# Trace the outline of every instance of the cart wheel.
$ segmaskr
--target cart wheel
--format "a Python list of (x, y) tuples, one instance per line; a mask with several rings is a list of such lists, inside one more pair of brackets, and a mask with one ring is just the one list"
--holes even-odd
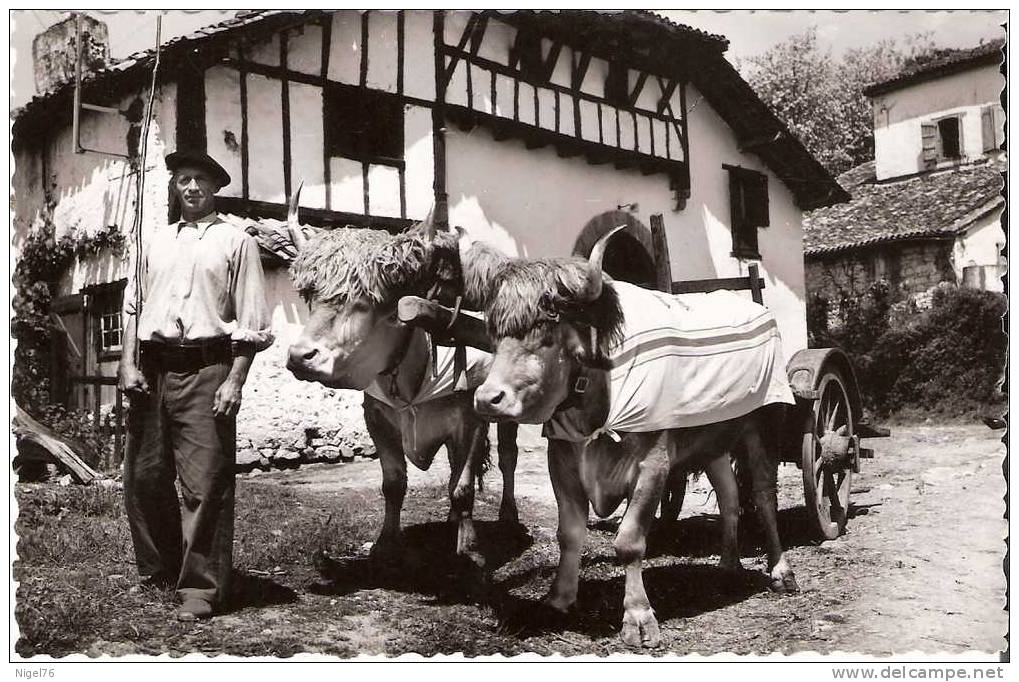
[(833, 437), (849, 438), (852, 443), (854, 421), (845, 381), (837, 370), (829, 369), (823, 374), (818, 387), (818, 399), (814, 401), (805, 423), (802, 445), (802, 471), (806, 507), (817, 537), (823, 541), (837, 538), (844, 530), (846, 525), (853, 465), (849, 456), (833, 456), (830, 446), (828, 452), (824, 452), (825, 437), (831, 443)]

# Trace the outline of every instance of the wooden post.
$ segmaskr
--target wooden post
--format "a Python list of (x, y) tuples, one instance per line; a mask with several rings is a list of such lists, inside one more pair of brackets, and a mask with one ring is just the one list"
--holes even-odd
[(752, 295), (753, 302), (763, 305), (763, 299), (761, 283), (759, 276), (759, 269), (757, 263), (753, 264), (750, 264), (748, 268), (750, 283), (750, 288)]
[(117, 387), (114, 416), (115, 421), (113, 465), (118, 468), (123, 460), (123, 436), (122, 432), (123, 414), (123, 398), (122, 393)]
[(656, 286), (661, 291), (671, 293), (673, 280), (671, 273), (669, 250), (663, 222), (662, 214), (655, 214), (650, 217), (650, 229), (652, 237), (656, 276)]

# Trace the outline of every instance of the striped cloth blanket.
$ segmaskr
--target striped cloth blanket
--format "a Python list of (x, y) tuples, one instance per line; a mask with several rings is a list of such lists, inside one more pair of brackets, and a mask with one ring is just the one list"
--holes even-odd
[(735, 293), (723, 290), (707, 294), (672, 295), (646, 290), (624, 282), (613, 282), (624, 313), (624, 340), (611, 350), (610, 405), (607, 422), (594, 433), (581, 433), (576, 424), (576, 411), (563, 412), (545, 425), (546, 437), (574, 441), (589, 441), (604, 433), (618, 440), (618, 433), (659, 431), (665, 429), (698, 426), (740, 417), (768, 403), (795, 403), (787, 379), (779, 331), (771, 311)]

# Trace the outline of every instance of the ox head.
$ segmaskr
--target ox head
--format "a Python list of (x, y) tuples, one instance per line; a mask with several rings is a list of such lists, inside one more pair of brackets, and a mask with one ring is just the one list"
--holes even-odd
[(495, 346), (493, 362), (486, 380), (475, 392), (475, 407), (478, 413), (492, 420), (537, 423), (547, 422), (574, 389), (581, 370), (586, 366), (607, 369), (606, 352), (621, 336), (622, 316), (615, 290), (604, 280), (601, 263), (608, 240), (620, 227), (606, 235), (596, 244), (589, 259), (567, 258), (534, 260), (516, 259), (507, 261), (492, 277), (485, 304), (489, 332)]
[(310, 317), (300, 337), (289, 349), (288, 368), (299, 379), (319, 382), (331, 387), (363, 390), (381, 373), (392, 369), (399, 362), (412, 330), (397, 321), (394, 314), (399, 298), (405, 295), (431, 296), (445, 302), (462, 287), (456, 237), (448, 233), (436, 233), (430, 218), (404, 233), (393, 235), (382, 230), (347, 228), (330, 230), (315, 239), (306, 239), (297, 220), (297, 194), (291, 200), (287, 223), (298, 253), (290, 268), (295, 287), (310, 307)]

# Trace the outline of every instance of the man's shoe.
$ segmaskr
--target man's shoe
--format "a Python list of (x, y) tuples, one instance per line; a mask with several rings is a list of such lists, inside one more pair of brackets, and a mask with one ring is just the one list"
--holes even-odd
[(177, 620), (183, 622), (194, 622), (198, 620), (210, 618), (213, 614), (213, 609), (210, 603), (200, 599), (186, 599), (176, 613)]

